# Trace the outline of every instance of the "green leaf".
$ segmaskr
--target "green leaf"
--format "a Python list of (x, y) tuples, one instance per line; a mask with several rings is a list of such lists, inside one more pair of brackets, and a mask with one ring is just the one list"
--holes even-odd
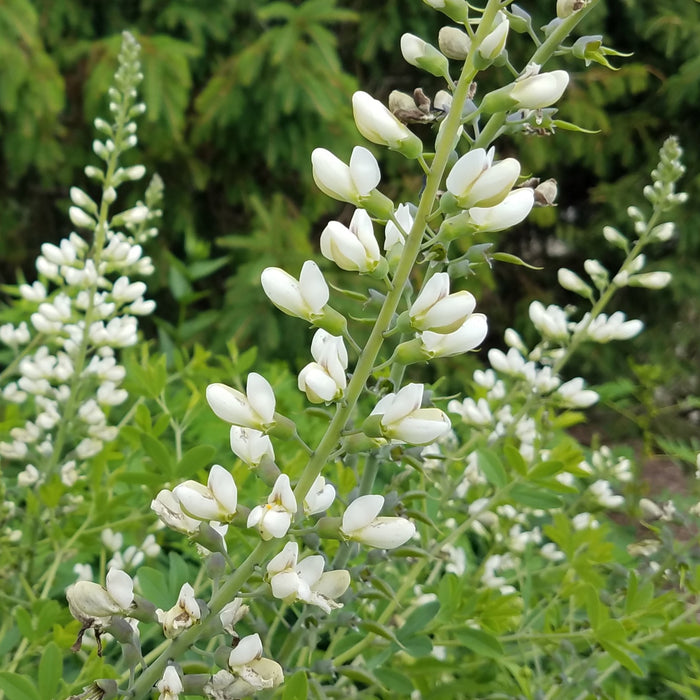
[(0, 671), (0, 689), (5, 693), (7, 700), (43, 700), (31, 679), (27, 676), (5, 671)]
[(644, 676), (644, 672), (623, 646), (615, 642), (605, 642), (601, 641), (600, 643), (603, 649), (617, 662), (634, 674), (641, 677)]
[(147, 433), (141, 434), (141, 443), (144, 450), (151, 460), (156, 468), (158, 473), (172, 474), (172, 459), (170, 454), (166, 447), (159, 440)]
[(385, 626), (371, 620), (367, 620), (360, 623), (360, 627), (374, 634), (382, 637), (394, 643), (400, 647), (404, 646), (394, 633), (394, 632)]
[(528, 484), (516, 484), (510, 491), (512, 499), (518, 503), (533, 508), (539, 508), (547, 510), (558, 508), (562, 505), (561, 499), (557, 496), (537, 486)]
[(419, 607), (410, 614), (399, 630), (398, 635), (400, 639), (405, 640), (419, 632), (424, 632), (434, 620), (438, 613), (440, 608), (440, 601), (432, 601)]
[(481, 656), (485, 656), (489, 658), (502, 658), (505, 653), (498, 639), (486, 631), (479, 629), (467, 627), (457, 632), (456, 636), (462, 644), (472, 651)]
[(415, 688), (413, 684), (409, 678), (403, 674), (392, 669), (384, 668), (375, 669), (375, 675), (386, 689), (392, 691), (401, 697), (407, 697), (412, 693)]
[(381, 687), (382, 685), (378, 678), (371, 673), (358, 667), (352, 666), (342, 666), (335, 668), (336, 672), (350, 679), (350, 680), (362, 683), (370, 687), (376, 685)]
[(487, 480), (494, 486), (498, 488), (503, 488), (508, 482), (507, 474), (500, 459), (495, 451), (484, 449), (478, 451), (478, 465)]
[(62, 655), (57, 645), (53, 641), (48, 643), (43, 652), (39, 663), (37, 677), (39, 694), (43, 698), (53, 698), (57, 690), (63, 674)]
[(432, 652), (433, 646), (432, 642), (429, 636), (425, 635), (420, 635), (413, 637), (405, 642), (404, 647), (407, 654), (416, 658), (427, 656)]
[(532, 265), (527, 263), (517, 256), (516, 255), (502, 252), (497, 252), (492, 254), (492, 259), (498, 261), (525, 267), (532, 270), (542, 270), (542, 267)]
[(308, 683), (306, 674), (302, 669), (290, 677), (285, 679), (283, 696), (283, 700), (306, 700), (308, 696)]
[(527, 471), (527, 465), (519, 450), (514, 445), (508, 444), (504, 446), (503, 451), (508, 465), (514, 469), (519, 475), (525, 475)]
[(35, 636), (35, 631), (33, 626), (33, 622), (31, 614), (28, 610), (22, 607), (17, 607), (14, 612), (14, 618), (22, 637), (26, 638), (30, 642), (34, 640)]
[(547, 460), (535, 465), (528, 473), (528, 477), (535, 479), (553, 476), (560, 473), (565, 470), (565, 465), (561, 462), (553, 460)]
[(208, 445), (197, 445), (187, 450), (175, 468), (175, 475), (178, 477), (188, 477), (193, 478), (196, 473), (201, 469), (210, 464), (216, 453), (216, 449), (212, 446)]
[(560, 129), (576, 132), (588, 134), (595, 134), (600, 133), (601, 130), (592, 130), (586, 129), (570, 122), (562, 120), (552, 120), (552, 125)]

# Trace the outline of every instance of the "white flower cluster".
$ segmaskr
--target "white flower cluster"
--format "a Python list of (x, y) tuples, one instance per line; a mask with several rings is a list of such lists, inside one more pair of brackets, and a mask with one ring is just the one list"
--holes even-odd
[[(26, 463), (18, 481), (22, 486), (39, 482), (46, 467), (57, 468), (65, 485), (73, 485), (80, 471), (80, 463), (100, 452), (104, 444), (116, 438), (117, 428), (109, 424), (109, 409), (126, 401), (128, 393), (120, 387), (126, 371), (118, 362), (117, 350), (137, 343), (138, 317), (152, 313), (156, 303), (145, 299), (146, 284), (131, 277), (151, 274), (154, 268), (150, 258), (145, 255), (141, 244), (157, 233), (152, 224), (160, 213), (156, 209), (162, 194), (162, 182), (155, 177), (146, 193), (146, 202), (108, 217), (119, 184), (143, 178), (144, 166), (118, 167), (119, 154), (136, 143), (134, 118), (143, 112), (143, 105), (134, 104), (135, 86), (140, 79), (136, 44), (132, 37), (128, 49), (122, 49), (124, 93), (114, 90), (113, 113), (130, 104), (127, 123), (117, 120), (113, 126), (98, 118), (94, 126), (108, 137), (94, 142), (94, 151), (105, 163), (104, 170), (89, 165), (85, 173), (102, 185), (102, 201), (98, 203), (79, 187), (70, 188), (69, 220), (78, 228), (89, 230), (94, 240), (91, 244), (74, 231), (57, 245), (44, 243), (35, 263), (39, 278), (31, 284), (19, 284), (20, 308), (30, 317), (31, 327), (24, 323), (0, 326), (0, 340), (20, 353), (13, 379), (1, 389), (4, 400), (23, 405), (22, 413), (32, 418), (10, 431), (10, 440), (0, 441), (0, 456)], [(117, 127), (127, 134), (118, 150), (115, 144)]]

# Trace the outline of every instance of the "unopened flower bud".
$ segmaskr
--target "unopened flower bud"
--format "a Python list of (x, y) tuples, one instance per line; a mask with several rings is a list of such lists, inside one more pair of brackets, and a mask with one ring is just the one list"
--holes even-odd
[(471, 45), (471, 41), (468, 35), (463, 31), (455, 27), (445, 26), (440, 29), (438, 39), (440, 50), (444, 55), (451, 59), (463, 61), (465, 60)]
[(401, 51), (404, 58), (408, 63), (424, 70), (436, 76), (449, 78), (449, 68), (448, 59), (433, 46), (416, 36), (410, 33), (406, 33), (402, 35), (400, 43)]

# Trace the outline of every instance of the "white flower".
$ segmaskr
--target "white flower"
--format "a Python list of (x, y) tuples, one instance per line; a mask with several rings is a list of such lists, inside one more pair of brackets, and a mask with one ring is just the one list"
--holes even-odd
[(313, 403), (329, 402), (339, 399), (347, 386), (346, 372), (348, 361), (347, 351), (344, 345), (342, 337), (332, 335), (320, 328), (312, 340), (311, 351), (315, 361), (305, 366), (298, 375), (298, 388), (306, 393), (308, 399)]
[(106, 577), (106, 588), (92, 581), (82, 580), (77, 582), (69, 587), (66, 592), (66, 596), (71, 614), (86, 627), (103, 627), (109, 625), (113, 615), (126, 616), (134, 603), (133, 588), (133, 581), (129, 575), (118, 569), (110, 569)]
[(598, 401), (599, 396), (595, 391), (584, 389), (584, 381), (581, 377), (577, 377), (564, 383), (557, 389), (557, 393), (562, 396), (566, 405), (575, 408), (585, 408), (589, 407)]
[(206, 399), (215, 414), (224, 421), (232, 424), (264, 431), (274, 424), (274, 417), (276, 401), (274, 393), (269, 383), (260, 375), (253, 372), (248, 375), (246, 387), (246, 394), (220, 383), (210, 384), (206, 390)]
[(671, 282), (672, 278), (671, 273), (660, 271), (646, 273), (633, 275), (628, 280), (628, 284), (631, 286), (644, 287), (650, 289), (661, 289), (665, 287)]
[(324, 476), (318, 476), (313, 483), (309, 491), (303, 501), (303, 506), (305, 515), (309, 515), (324, 512), (330, 507), (335, 498), (336, 492), (334, 486), (326, 482)]
[(257, 527), (263, 540), (283, 537), (290, 527), (293, 515), (297, 512), (297, 505), (288, 475), (280, 474), (275, 483), (266, 505), (254, 507), (250, 512), (247, 522), (248, 527)]
[(449, 66), (448, 59), (434, 47), (418, 37), (410, 33), (406, 33), (401, 36), (400, 45), (401, 52), (406, 62), (417, 67), (425, 70), (439, 77), (449, 75)]
[(184, 512), (179, 501), (175, 496), (173, 492), (167, 489), (162, 489), (151, 503), (151, 508), (165, 525), (175, 530), (184, 534), (191, 535), (199, 531), (200, 525), (200, 521), (191, 517)]
[(329, 300), (329, 289), (322, 272), (314, 261), (306, 261), (303, 266), (298, 281), (282, 269), (274, 267), (266, 268), (261, 274), (261, 283), (265, 293), (275, 306), (286, 314), (304, 319), (310, 322), (317, 320), (323, 316), (323, 309)]
[(353, 94), (352, 100), (354, 120), (359, 131), (365, 138), (374, 143), (400, 152), (407, 157), (415, 159), (422, 151), (422, 141), (402, 123), (379, 101), (375, 99), (365, 92), (359, 91)]
[[(399, 254), (405, 243), (404, 236), (394, 222), (390, 220), (387, 223), (385, 229), (384, 242), (383, 246), (385, 251), (389, 252), (396, 247)], [(413, 226), (414, 219), (410, 204), (403, 203), (398, 206), (395, 213), (395, 218), (405, 232), (409, 234)]]
[(515, 109), (540, 109), (550, 106), (560, 99), (569, 83), (569, 74), (561, 69), (552, 72), (529, 76), (515, 81), (510, 90), (510, 97), (516, 101)]
[(448, 357), (463, 354), (479, 346), (486, 337), (488, 330), (487, 319), (485, 314), (473, 314), (455, 331), (443, 334), (425, 330), (419, 337), (424, 351), (431, 359), (437, 357)]
[(564, 288), (586, 298), (592, 298), (593, 294), (591, 287), (587, 284), (574, 272), (566, 268), (562, 268), (558, 270), (557, 276), (559, 284)]
[(180, 693), (184, 692), (182, 682), (175, 666), (169, 664), (165, 669), (162, 678), (156, 684), (156, 689), (160, 692), (158, 700), (178, 700)]
[(509, 22), (504, 12), (499, 11), (496, 16), (494, 27), (481, 43), (478, 48), (478, 52), (485, 60), (493, 60), (503, 52), (508, 34), (509, 28)]
[(388, 439), (392, 439), (416, 445), (424, 445), (432, 442), (449, 431), (451, 427), (450, 420), (444, 412), (436, 408), (421, 408), (423, 396), (423, 385), (413, 383), (407, 385), (397, 392), (388, 394), (377, 403), (371, 414), (381, 416), (380, 423), (382, 435)]
[(186, 514), (194, 518), (207, 521), (230, 522), (236, 512), (237, 506), (237, 489), (232, 475), (220, 465), (214, 465), (210, 471), (206, 487), (198, 482), (191, 480), (186, 481), (174, 488), (173, 492)]
[(569, 337), (567, 313), (561, 307), (554, 305), (550, 305), (546, 307), (539, 301), (534, 301), (530, 304), (529, 311), (529, 315), (531, 320), (537, 329), (545, 338), (556, 340), (566, 339)]
[[(638, 320), (626, 320), (625, 313), (617, 311), (608, 317), (606, 314), (600, 314), (591, 321), (586, 330), (586, 336), (590, 339), (597, 342), (604, 343), (614, 340), (624, 340), (629, 339), (639, 334), (644, 326), (642, 321)], [(577, 331), (585, 326), (590, 318), (590, 314), (586, 313), (576, 327)]]
[(176, 605), (166, 612), (161, 609), (156, 610), (158, 621), (162, 624), (164, 634), (167, 638), (171, 639), (176, 637), (186, 629), (198, 622), (201, 618), (201, 611), (194, 595), (194, 590), (189, 583), (184, 583), (181, 588)]
[(232, 425), (230, 431), (230, 445), (233, 452), (250, 467), (258, 467), (265, 457), (274, 462), (275, 456), (274, 449), (270, 438), (259, 430)]
[(282, 551), (271, 560), (267, 566), (273, 596), (288, 602), (299, 600), (319, 607), (329, 614), (332, 610), (343, 606), (335, 600), (347, 590), (350, 583), (350, 573), (344, 570), (337, 570), (324, 573), (324, 561), (321, 555), (310, 556), (298, 562), (298, 544), (290, 541)]
[(623, 505), (625, 500), (623, 496), (613, 494), (610, 484), (607, 480), (598, 480), (590, 485), (588, 490), (595, 499), (597, 503), (603, 507), (610, 508), (615, 508)]
[(364, 209), (356, 209), (350, 223), (349, 228), (336, 221), (331, 221), (325, 228), (321, 235), (320, 242), (321, 253), (329, 260), (334, 261), (342, 270), (364, 273), (371, 273), (376, 269), (382, 259), (370, 216)]
[(372, 153), (365, 148), (359, 146), (354, 148), (348, 166), (327, 149), (317, 148), (312, 152), (312, 157), (313, 178), (320, 190), (332, 198), (352, 203), (361, 207), (361, 199), (368, 196), (378, 185), (381, 177), (378, 163)]
[(449, 333), (460, 328), (474, 310), (476, 303), (474, 296), (467, 291), (460, 291), (452, 294), (448, 293), (450, 288), (449, 273), (441, 272), (433, 275), (425, 284), (409, 310), (411, 325), (418, 330), (426, 330), (438, 333)]
[(530, 188), (520, 188), (509, 192), (502, 201), (494, 206), (486, 207), (471, 207), (468, 212), (473, 223), (483, 232), (498, 232), (514, 226), (524, 220), (531, 210), (534, 204), (534, 191)]
[(503, 201), (512, 188), (520, 174), (520, 163), (515, 159), (511, 157), (493, 164), (494, 148), (490, 149), (488, 153), (482, 148), (477, 148), (469, 152), (460, 158), (451, 169), (446, 181), (447, 188), (455, 197), (460, 207), (467, 208), (476, 206), (491, 207)]
[(415, 525), (406, 518), (378, 516), (384, 504), (384, 497), (377, 495), (366, 495), (355, 499), (346, 509), (342, 519), (341, 532), (348, 538), (376, 548), (391, 549), (401, 546), (411, 538), (415, 532)]

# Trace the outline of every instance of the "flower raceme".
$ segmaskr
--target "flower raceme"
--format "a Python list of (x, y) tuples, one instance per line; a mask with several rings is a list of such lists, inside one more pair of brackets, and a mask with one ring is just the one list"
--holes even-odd
[(352, 100), (353, 112), (356, 125), (361, 134), (370, 141), (401, 153), (408, 158), (417, 158), (422, 152), (422, 141), (394, 116), (388, 108), (365, 92), (359, 91), (354, 93)]
[(335, 263), (343, 270), (368, 274), (377, 272), (382, 276), (386, 271), (386, 264), (378, 268), (383, 259), (375, 236), (372, 222), (368, 213), (362, 209), (356, 209), (348, 227), (337, 221), (330, 221), (320, 236), (320, 248), (323, 256)]
[(451, 424), (447, 415), (438, 408), (421, 408), (424, 390), (423, 385), (413, 383), (407, 385), (397, 392), (388, 394), (379, 401), (363, 425), (364, 432), (370, 437), (382, 436), (387, 439), (418, 445), (429, 444), (450, 430)]
[(356, 499), (348, 506), (343, 515), (340, 531), (347, 538), (375, 548), (392, 549), (404, 544), (415, 534), (415, 525), (409, 520), (400, 517), (378, 516), (384, 504), (384, 497), (379, 495), (365, 495)]

